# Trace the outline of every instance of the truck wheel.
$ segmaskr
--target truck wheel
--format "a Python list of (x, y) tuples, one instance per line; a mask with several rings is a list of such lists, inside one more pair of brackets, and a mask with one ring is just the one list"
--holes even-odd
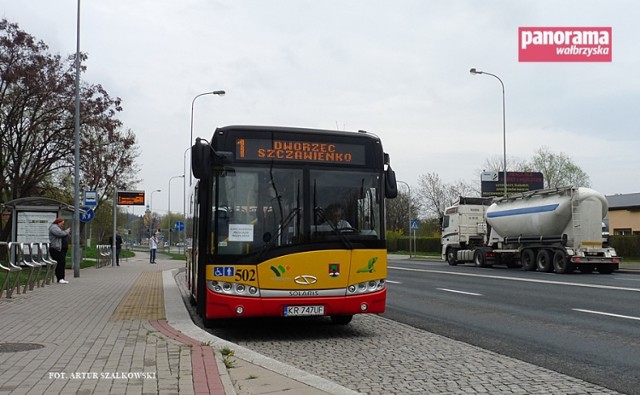
[(451, 248), (447, 250), (446, 257), (448, 264), (452, 266), (456, 266), (457, 264), (456, 258), (457, 252), (457, 250)]
[(546, 249), (540, 249), (537, 254), (536, 261), (537, 271), (544, 272), (548, 273), (554, 270), (553, 262), (551, 258), (550, 251)]
[(536, 264), (534, 251), (531, 249), (524, 249), (521, 254), (521, 258), (522, 270), (527, 271), (534, 271), (536, 268)]
[(569, 262), (565, 255), (562, 251), (555, 251), (553, 258), (553, 262), (554, 268), (556, 273), (560, 274), (571, 273), (575, 270), (575, 266), (573, 263)]
[(480, 267), (486, 267), (485, 259), (485, 255), (483, 251), (479, 250), (476, 250), (474, 253), (474, 260), (475, 266)]

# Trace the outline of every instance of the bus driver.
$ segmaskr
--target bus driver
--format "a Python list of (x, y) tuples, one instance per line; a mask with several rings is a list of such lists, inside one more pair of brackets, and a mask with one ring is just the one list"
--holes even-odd
[(338, 203), (333, 203), (328, 206), (325, 210), (325, 214), (326, 218), (335, 228), (340, 229), (351, 229), (352, 227), (348, 221), (344, 219), (344, 210), (342, 206)]

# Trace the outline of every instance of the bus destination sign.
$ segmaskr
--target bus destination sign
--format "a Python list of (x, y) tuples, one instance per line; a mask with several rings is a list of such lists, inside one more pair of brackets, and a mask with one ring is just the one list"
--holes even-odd
[(333, 164), (341, 164), (366, 165), (365, 154), (365, 147), (362, 145), (341, 143), (309, 142), (285, 140), (255, 139), (238, 138), (236, 141), (236, 159), (243, 160), (263, 160), (286, 161), (309, 162)]
[(125, 205), (144, 206), (145, 202), (145, 191), (117, 191), (117, 205)]

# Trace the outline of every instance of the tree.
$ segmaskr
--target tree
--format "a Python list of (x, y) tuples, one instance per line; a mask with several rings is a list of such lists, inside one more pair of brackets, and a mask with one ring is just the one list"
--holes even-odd
[(394, 231), (402, 230), (404, 234), (409, 234), (409, 221), (414, 218), (411, 216), (416, 216), (420, 209), (415, 196), (410, 196), (408, 192), (399, 191), (397, 197), (393, 199), (385, 199), (386, 217), (386, 223), (387, 229)]
[(452, 184), (445, 184), (436, 173), (427, 173), (418, 177), (418, 196), (420, 197), (425, 214), (429, 218), (438, 218), (440, 223), (443, 217), (446, 207), (453, 205), (460, 196), (477, 196), (478, 192), (466, 182), (462, 181), (458, 181)]
[(550, 151), (548, 147), (544, 146), (535, 151), (534, 156), (528, 164), (528, 171), (537, 171), (543, 173), (545, 188), (556, 188), (566, 186), (577, 186), (590, 187), (590, 177), (578, 166), (567, 155), (563, 153), (556, 154)]
[[(27, 196), (49, 196), (69, 203), (73, 201), (72, 187), (74, 160), (74, 140), (75, 55), (64, 59), (59, 55), (50, 55), (46, 44), (23, 31), (17, 25), (1, 19), (0, 27), (0, 200), (5, 201)], [(121, 122), (115, 116), (122, 110), (120, 98), (111, 98), (101, 86), (81, 83), (81, 156), (80, 166), (82, 187), (103, 191), (103, 199), (115, 187), (123, 188), (135, 181), (135, 159), (138, 155), (133, 132), (129, 130), (123, 131)], [(8, 231), (6, 227), (2, 233), (5, 239)], [(86, 56), (81, 54), (81, 60), (86, 60)]]
[[(482, 169), (476, 172), (479, 174), (483, 171), (488, 171), (503, 172), (504, 165), (504, 161), (503, 157), (499, 156), (492, 156), (494, 157), (487, 158), (483, 164)], [(507, 157), (507, 171), (514, 171), (516, 172), (525, 171), (528, 165), (526, 161), (521, 161), (517, 159), (512, 157)]]
[(7, 200), (43, 193), (42, 187), (45, 181), (65, 165), (63, 158), (73, 150), (73, 118), (69, 117), (73, 95), (73, 72), (65, 65), (60, 56), (51, 56), (46, 53), (47, 47), (44, 43), (35, 41), (33, 37), (19, 30), (17, 26), (2, 19), (0, 23), (0, 109), (0, 170), (2, 174), (0, 178), (0, 199)]

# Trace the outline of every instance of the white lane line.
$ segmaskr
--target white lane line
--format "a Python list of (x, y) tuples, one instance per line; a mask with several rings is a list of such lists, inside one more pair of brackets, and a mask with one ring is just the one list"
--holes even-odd
[(481, 294), (475, 293), (462, 291), (450, 289), (440, 288), (436, 288), (439, 290), (454, 293), (469, 295), (476, 296), (484, 296)]
[(402, 284), (402, 282), (395, 281), (389, 280), (387, 278), (386, 282), (388, 283), (397, 284)]
[(618, 290), (625, 291), (640, 292), (640, 288), (633, 288), (612, 286), (591, 284), (572, 283), (570, 282), (555, 281), (509, 277), (490, 275), (451, 272), (447, 271), (433, 270), (419, 269), (399, 267), (389, 266), (388, 269), (402, 270), (407, 271), (430, 273), (434, 273), (450, 275), (464, 276), (469, 277), (488, 278), (513, 281), (536, 283), (540, 283), (556, 285), (563, 285), (599, 289)]
[(572, 310), (586, 313), (602, 315), (613, 317), (622, 318), (640, 321), (640, 317), (629, 316), (610, 313), (596, 311), (580, 309), (572, 309)]

